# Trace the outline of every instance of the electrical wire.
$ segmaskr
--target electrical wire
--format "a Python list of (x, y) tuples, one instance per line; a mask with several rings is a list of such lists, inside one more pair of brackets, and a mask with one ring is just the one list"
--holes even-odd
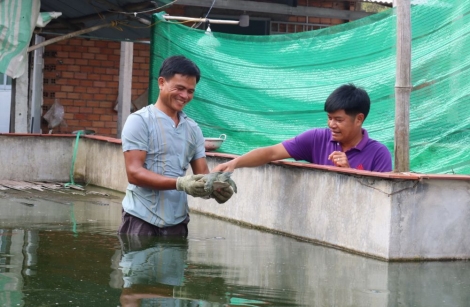
[(146, 13), (153, 12), (161, 9), (171, 5), (178, 1), (176, 0), (175, 0), (171, 2), (160, 7), (159, 7), (152, 9), (144, 11), (134, 12), (117, 11), (113, 10), (106, 10), (106, 11), (114, 13), (125, 14), (134, 15)]
[[(207, 18), (212, 8), (215, 3), (216, 0), (213, 0), (213, 1), (207, 13), (206, 14), (205, 18)], [(197, 28), (203, 23), (201, 22), (198, 23), (193, 25), (192, 28)]]
[(206, 18), (207, 18), (216, 0), (213, 0), (213, 1), (205, 17)]

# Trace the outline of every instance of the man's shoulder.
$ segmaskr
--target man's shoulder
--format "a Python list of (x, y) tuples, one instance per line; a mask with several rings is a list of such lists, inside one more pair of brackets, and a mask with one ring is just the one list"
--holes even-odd
[(140, 122), (146, 122), (150, 115), (149, 107), (147, 106), (146, 106), (130, 114), (127, 119), (125, 125), (127, 124), (130, 125), (134, 125)]
[(198, 126), (197, 122), (191, 118), (187, 117), (186, 119), (190, 125)]
[(389, 151), (387, 146), (384, 144), (376, 140), (369, 138), (369, 139), (366, 146), (371, 148), (375, 150), (385, 150)]
[(310, 136), (318, 142), (320, 141), (324, 143), (327, 143), (331, 141), (331, 132), (329, 128), (314, 128), (307, 130), (305, 133)]
[(138, 129), (138, 127), (142, 127), (141, 126), (146, 124), (148, 120), (150, 115), (148, 106), (140, 109), (130, 114), (127, 119), (124, 125), (124, 130), (133, 129)]
[(184, 113), (182, 111), (182, 114), (184, 118), (188, 124), (189, 125), (192, 127), (199, 127), (199, 126), (196, 121), (191, 118)]
[(312, 128), (303, 132), (302, 134), (306, 134), (313, 135), (317, 137), (327, 137), (331, 136), (331, 133), (329, 128)]
[(283, 144), (285, 144), (290, 143), (292, 147), (294, 144), (297, 145), (303, 145), (313, 143), (311, 142), (318, 143), (318, 142), (327, 143), (331, 138), (331, 134), (328, 128), (314, 128), (306, 130), (305, 131), (293, 138), (284, 141)]
[(150, 112), (150, 107), (154, 106), (152, 105), (148, 105), (138, 110), (133, 113), (130, 114), (138, 116), (143, 117), (149, 116)]
[(391, 153), (387, 146), (380, 142), (372, 139), (369, 139), (369, 140), (366, 146), (366, 150), (363, 150), (364, 153), (369, 156), (369, 155), (375, 159), (379, 159), (379, 160), (383, 159), (390, 160), (390, 164), (391, 162)]

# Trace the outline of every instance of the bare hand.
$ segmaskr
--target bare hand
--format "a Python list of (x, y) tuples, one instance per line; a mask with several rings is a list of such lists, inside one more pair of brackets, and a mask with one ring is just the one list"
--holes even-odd
[(235, 168), (231, 164), (230, 162), (226, 162), (218, 165), (211, 170), (211, 172), (233, 172)]
[(328, 159), (332, 161), (334, 165), (339, 167), (350, 168), (350, 166), (348, 160), (348, 159), (345, 153), (340, 151), (334, 151), (329, 155)]

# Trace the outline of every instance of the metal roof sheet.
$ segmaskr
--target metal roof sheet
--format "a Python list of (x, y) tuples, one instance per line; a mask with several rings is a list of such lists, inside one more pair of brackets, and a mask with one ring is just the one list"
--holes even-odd
[[(370, 2), (387, 5), (393, 5), (394, 1), (395, 0), (362, 0), (362, 2)], [(413, 4), (414, 5), (427, 3), (428, 0), (411, 0), (411, 4)]]
[(372, 2), (382, 4), (393, 4), (393, 0), (363, 0), (363, 2)]
[[(92, 27), (113, 21), (119, 21), (118, 25), (114, 27), (105, 27), (83, 35), (87, 37), (96, 37), (120, 40), (140, 40), (144, 39), (148, 40), (151, 31), (149, 25), (152, 19), (152, 14), (156, 12), (151, 10), (160, 7), (160, 11), (166, 9), (176, 1), (170, 0), (147, 1), (139, 0), (97, 0), (93, 1), (87, 0), (41, 0), (41, 12), (61, 12), (62, 16), (49, 24), (43, 29), (42, 33), (47, 34), (63, 35), (71, 32)], [(228, 0), (226, 2), (236, 6), (239, 4), (241, 9), (248, 2), (253, 5), (254, 1)], [(390, 4), (394, 0), (366, 0), (379, 3), (382, 2)], [(286, 2), (289, 0), (266, 0), (266, 2), (276, 4), (280, 2)], [(191, 1), (178, 0), (175, 4), (182, 5)], [(234, 9), (236, 16), (240, 13)], [(214, 2), (206, 0), (204, 3), (209, 3)], [(146, 21), (146, 24), (142, 24), (142, 20)], [(138, 13), (133, 15), (134, 10)]]

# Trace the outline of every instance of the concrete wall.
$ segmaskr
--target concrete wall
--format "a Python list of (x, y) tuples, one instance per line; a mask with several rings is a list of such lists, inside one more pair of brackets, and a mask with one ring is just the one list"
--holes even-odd
[[(340, 172), (335, 168), (281, 162), (254, 168), (237, 169), (233, 176), (238, 186), (238, 193), (224, 205), (218, 204), (214, 201), (189, 197), (189, 205), (192, 210), (266, 229), (378, 258), (391, 260), (438, 259), (470, 259), (470, 206), (470, 176), (441, 176), (406, 174), (373, 174), (361, 171), (348, 170)], [(74, 136), (22, 136), (0, 135), (0, 179), (27, 180), (50, 180), (68, 182), (75, 140)], [(75, 167), (75, 180), (124, 192), (127, 185), (127, 181), (120, 141), (113, 139), (87, 136), (80, 139)], [(208, 154), (207, 160), (210, 168), (229, 159), (219, 154)]]
[[(388, 276), (391, 263), (343, 252), (329, 248), (324, 248), (314, 244), (302, 244), (284, 236), (271, 235), (247, 228), (243, 228), (220, 221), (204, 218), (205, 222), (190, 222), (190, 233), (199, 235), (201, 241), (193, 239), (189, 241), (189, 249), (188, 262), (202, 267), (206, 265), (212, 268), (211, 274), (218, 276), (212, 271), (218, 268), (222, 268), (220, 277), (229, 280), (236, 280), (246, 288), (255, 291), (266, 289), (265, 293), (254, 292), (262, 296), (270, 297), (269, 289), (286, 289), (282, 294), (291, 305), (300, 306), (359, 306), (388, 307), (389, 296), (388, 289)], [(215, 233), (226, 240), (205, 240), (202, 238), (210, 238)], [(306, 269), (302, 272), (298, 271), (299, 264)], [(250, 243), (250, 248), (246, 248), (246, 237)], [(224, 249), (234, 251), (231, 253), (222, 253)], [(185, 290), (183, 286), (181, 293)]]
[(77, 175), (93, 185), (104, 187), (118, 191), (125, 192), (128, 184), (126, 172), (124, 164), (124, 158), (121, 146), (120, 144), (104, 141), (98, 141), (94, 139), (84, 139), (84, 146), (80, 148), (79, 154), (80, 158), (77, 171)]
[(71, 136), (67, 137), (48, 137), (26, 136), (17, 136), (15, 137), (0, 135), (0, 179), (32, 181), (36, 180), (41, 181), (55, 181), (68, 182), (72, 160), (73, 148), (75, 139)]
[[(391, 218), (391, 232), (389, 258), (396, 259), (412, 259), (416, 260), (430, 258), (434, 259), (455, 258), (470, 258), (470, 209), (470, 181), (437, 179), (433, 180), (425, 180), (419, 183), (415, 188), (409, 189), (393, 195)], [(414, 184), (408, 181), (408, 185)]]
[[(386, 193), (390, 193), (394, 182), (381, 179), (369, 178), (368, 183), (377, 189), (373, 189), (360, 183), (364, 178), (320, 170), (269, 164), (261, 167), (237, 169), (232, 176), (238, 187), (238, 193), (234, 195), (230, 201), (223, 205), (211, 200), (191, 198), (191, 208), (195, 210), (269, 229), (323, 243), (341, 247), (361, 253), (371, 254), (384, 258), (388, 257), (389, 250), (391, 199)], [(208, 158), (210, 168), (227, 159)]]

